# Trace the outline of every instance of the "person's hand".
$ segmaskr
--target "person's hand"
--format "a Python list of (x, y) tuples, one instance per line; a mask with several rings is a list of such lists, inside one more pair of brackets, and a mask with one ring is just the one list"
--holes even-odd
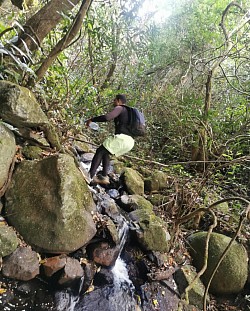
[(89, 126), (92, 121), (93, 120), (89, 119), (85, 122), (87, 128), (88, 126), (89, 128)]

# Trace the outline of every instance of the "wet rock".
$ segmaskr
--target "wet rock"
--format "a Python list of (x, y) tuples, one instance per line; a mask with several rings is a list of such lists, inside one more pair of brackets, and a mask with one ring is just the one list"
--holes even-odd
[(91, 254), (92, 252), (92, 257), (94, 262), (103, 266), (104, 266), (108, 267), (113, 265), (115, 262), (119, 254), (119, 249), (118, 247), (112, 248), (110, 246), (107, 242), (102, 242), (95, 245), (94, 245)]
[(178, 310), (179, 296), (175, 283), (174, 283), (173, 278), (171, 281), (164, 283), (155, 282), (149, 283), (144, 284), (141, 288), (141, 292), (142, 310), (145, 311), (151, 311), (160, 310), (169, 311)]
[(120, 194), (118, 190), (116, 189), (109, 189), (107, 192), (108, 195), (113, 199), (118, 199), (120, 196)]
[(94, 156), (94, 153), (83, 153), (81, 156), (81, 161), (84, 162), (91, 162)]
[(67, 260), (65, 255), (60, 255), (62, 256), (58, 256), (47, 258), (46, 260), (43, 264), (42, 266), (45, 274), (48, 277), (50, 277), (58, 271), (62, 269), (66, 264), (66, 260)]
[[(185, 293), (185, 291), (186, 287), (190, 285), (196, 276), (197, 274), (194, 268), (190, 266), (186, 265), (188, 266), (182, 267), (175, 272), (174, 277), (181, 295)], [(199, 308), (199, 309), (203, 309), (203, 299), (205, 291), (205, 288), (203, 284), (199, 278), (198, 278), (191, 290), (188, 293), (188, 295), (189, 303)], [(209, 302), (209, 295), (208, 297), (207, 296)]]
[(66, 264), (64, 267), (63, 273), (58, 282), (61, 285), (66, 285), (68, 286), (74, 282), (78, 279), (82, 278), (84, 274), (84, 271), (79, 261), (73, 258), (67, 257), (66, 260)]
[(104, 199), (100, 204), (100, 208), (101, 206), (102, 213), (107, 215), (112, 219), (117, 222), (121, 221), (121, 213), (119, 207), (115, 202), (113, 199), (104, 197)]
[[(247, 280), (248, 272), (248, 258), (246, 250), (243, 245), (242, 245), (234, 241), (214, 276), (210, 286), (210, 292), (216, 294), (221, 294), (223, 295), (239, 293), (244, 287)], [(214, 269), (222, 254), (231, 240), (230, 238), (224, 235), (216, 233), (212, 233), (209, 242), (208, 263), (207, 269), (201, 278), (206, 286)], [(188, 240), (189, 251), (193, 259), (193, 265), (199, 270), (203, 267), (204, 259), (205, 247), (207, 232), (199, 232), (191, 235)]]
[(12, 132), (5, 126), (1, 122), (0, 127), (0, 157), (1, 161), (0, 168), (0, 190), (5, 184), (7, 180), (9, 172), (10, 167), (13, 160), (13, 158), (16, 152), (16, 147), (15, 138)]
[(127, 190), (129, 194), (136, 194), (143, 195), (144, 191), (144, 182), (142, 178), (137, 171), (136, 171), (131, 168), (125, 168), (123, 174), (122, 172), (121, 179), (123, 180)]
[(20, 247), (14, 251), (11, 255), (5, 257), (3, 261), (2, 272), (4, 276), (15, 279), (20, 280), (26, 281), (32, 279), (39, 274), (39, 262), (37, 254), (29, 248), (25, 247)]
[(96, 271), (94, 263), (85, 263), (84, 266), (84, 280), (82, 290), (83, 293), (90, 287), (93, 281)]
[(16, 288), (16, 292), (21, 296), (24, 297), (28, 296), (30, 297), (34, 295), (38, 291), (42, 289), (44, 289), (44, 287), (41, 283), (41, 281), (37, 278), (27, 281), (23, 281), (17, 282)]
[(107, 285), (100, 288), (96, 288), (92, 291), (80, 297), (80, 301), (75, 305), (74, 311), (94, 311), (92, 310), (99, 311), (141, 311), (141, 309), (138, 305), (137, 302), (133, 296), (129, 287), (127, 288), (123, 286), (119, 287), (115, 287), (111, 285)]
[(116, 227), (113, 221), (109, 218), (107, 218), (106, 221), (106, 229), (108, 230), (109, 234), (110, 235), (113, 242), (117, 245), (119, 242), (119, 235)]
[(130, 280), (132, 281), (135, 287), (139, 292), (140, 290), (140, 286), (144, 284), (148, 281), (147, 273), (151, 272), (150, 271), (150, 267), (149, 266), (144, 259), (139, 257), (140, 256), (144, 257), (142, 252), (141, 254), (139, 250), (137, 256), (140, 258), (131, 258), (127, 263), (127, 267)]
[(120, 205), (122, 209), (123, 208), (126, 212), (129, 212), (133, 210), (132, 207), (132, 203), (131, 196), (127, 194), (122, 194), (124, 195), (121, 195), (119, 202), (119, 207)]
[(0, 257), (4, 257), (11, 254), (11, 253), (15, 251), (18, 246), (19, 242), (19, 240), (13, 228), (6, 225), (0, 225)]
[(27, 310), (42, 311), (55, 310), (53, 307), (53, 298), (52, 293), (49, 292), (47, 285), (42, 279), (36, 278), (29, 281), (19, 281), (11, 279), (7, 279), (0, 274), (1, 289), (5, 288), (6, 292), (0, 294), (0, 310), (13, 311), (21, 310), (25, 311)]
[(74, 160), (71, 156), (64, 154), (52, 156), (39, 161), (22, 161), (18, 166), (12, 178), (12, 182), (5, 196), (6, 200), (5, 208), (8, 220), (17, 230), (23, 237), (25, 241), (35, 249), (47, 253), (70, 253), (80, 248), (93, 238), (96, 232), (96, 228), (90, 213), (96, 208), (90, 192), (80, 172), (75, 165)]
[(114, 281), (114, 277), (110, 269), (104, 268), (102, 268), (99, 272), (95, 274), (94, 279), (94, 286), (96, 286), (100, 287), (108, 284), (111, 285), (112, 285)]

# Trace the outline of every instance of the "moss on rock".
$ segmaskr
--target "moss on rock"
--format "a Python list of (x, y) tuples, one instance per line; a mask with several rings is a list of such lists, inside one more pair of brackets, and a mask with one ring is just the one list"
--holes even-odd
[(0, 228), (0, 257), (4, 257), (11, 254), (11, 253), (15, 251), (18, 246), (19, 242), (19, 240), (13, 228), (6, 225), (1, 225)]
[(125, 168), (124, 173), (123, 171), (122, 177), (126, 186), (127, 190), (129, 194), (137, 194), (141, 195), (144, 194), (144, 182), (142, 178), (138, 172), (131, 168)]
[[(246, 250), (241, 244), (234, 242), (220, 265), (210, 285), (210, 292), (216, 294), (233, 294), (238, 293), (243, 289), (247, 279), (248, 271), (248, 258)], [(216, 233), (212, 233), (209, 242), (208, 264), (207, 269), (201, 278), (206, 286), (216, 265), (231, 239), (224, 235)], [(191, 235), (188, 239), (189, 250), (192, 257), (194, 266), (199, 270), (202, 268), (204, 261), (204, 254), (207, 232), (199, 232)]]

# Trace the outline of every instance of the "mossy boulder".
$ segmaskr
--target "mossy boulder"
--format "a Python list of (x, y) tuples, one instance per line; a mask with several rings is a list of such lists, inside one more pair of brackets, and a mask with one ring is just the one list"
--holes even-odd
[(0, 109), (0, 116), (4, 121), (9, 123), (17, 127), (32, 127), (39, 126), (42, 124), (48, 123), (48, 119), (38, 103), (34, 95), (28, 88), (22, 87), (13, 83), (5, 81), (0, 81), (0, 100), (1, 104)]
[[(204, 197), (204, 206), (208, 206), (216, 202), (221, 200), (222, 198), (214, 191), (210, 189), (204, 189), (205, 193), (206, 193)], [(229, 213), (229, 207), (228, 202), (223, 202), (214, 206), (213, 209), (219, 210), (218, 211), (227, 214), (225, 213)]]
[(9, 226), (5, 225), (0, 225), (0, 257), (4, 257), (11, 254), (11, 253), (15, 251), (18, 246), (19, 242), (19, 240), (13, 228)]
[(10, 167), (16, 152), (16, 145), (15, 138), (13, 134), (4, 124), (0, 123), (0, 175), (0, 189), (4, 186), (7, 180)]
[(144, 194), (144, 182), (140, 174), (135, 170), (131, 168), (125, 168), (123, 173), (122, 174), (121, 178), (122, 178), (125, 184), (127, 190), (129, 194), (137, 194), (141, 195)]
[(6, 122), (14, 126), (19, 127), (26, 127), (33, 128), (40, 127), (44, 131), (45, 135), (51, 146), (60, 149), (60, 140), (56, 131), (53, 125), (49, 121), (46, 115), (42, 110), (33, 93), (29, 89), (7, 81), (0, 81), (0, 117)]
[(167, 174), (161, 171), (154, 171), (149, 178), (145, 179), (144, 183), (145, 191), (148, 192), (158, 191), (159, 190), (164, 189), (167, 187), (169, 178)]
[(6, 205), (5, 203), (6, 216), (9, 221), (23, 237), (25, 241), (39, 251), (51, 253), (67, 253), (72, 252), (89, 242), (96, 233), (96, 229), (90, 212), (94, 210), (95, 206), (92, 196), (80, 172), (76, 167), (74, 160), (71, 156), (64, 154), (49, 157), (42, 160), (26, 161), (21, 162), (13, 175), (11, 184), (6, 194)]
[(151, 212), (153, 211), (153, 206), (150, 201), (149, 201), (142, 196), (140, 195), (134, 194), (129, 196), (130, 202), (134, 210), (137, 209), (143, 209), (148, 211)]
[[(215, 274), (210, 286), (210, 292), (214, 294), (226, 295), (229, 294), (237, 294), (243, 289), (247, 279), (248, 273), (248, 258), (246, 250), (242, 245), (234, 241)], [(231, 240), (230, 238), (224, 235), (216, 233), (212, 233), (209, 242), (208, 264), (207, 269), (201, 278), (206, 286), (208, 284), (210, 277), (222, 254)], [(193, 259), (193, 263), (198, 271), (202, 268), (204, 261), (205, 244), (206, 242), (207, 232), (199, 232), (191, 235), (187, 240), (190, 253)]]
[(138, 209), (134, 211), (129, 213), (130, 219), (135, 223), (139, 224), (140, 229), (136, 230), (136, 236), (139, 243), (145, 249), (149, 251), (154, 251), (165, 252), (169, 250), (169, 244), (170, 236), (167, 230), (167, 224), (152, 212), (146, 209)]

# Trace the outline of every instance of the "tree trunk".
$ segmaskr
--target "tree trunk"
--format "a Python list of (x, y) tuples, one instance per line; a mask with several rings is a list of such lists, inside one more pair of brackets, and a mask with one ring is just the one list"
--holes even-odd
[(52, 29), (61, 21), (63, 17), (61, 12), (65, 13), (73, 9), (75, 5), (81, 1), (79, 0), (50, 0), (45, 6), (29, 19), (23, 27), (25, 32), (22, 32), (16, 45), (20, 48), (22, 48), (24, 44), (32, 51), (36, 50), (40, 47), (43, 40)]
[(47, 58), (44, 61), (40, 67), (36, 72), (37, 80), (38, 80), (42, 79), (49, 67), (60, 53), (63, 50), (69, 45), (81, 28), (83, 20), (90, 5), (92, 1), (93, 0), (84, 0), (74, 21), (66, 35), (63, 37), (51, 51)]
[(208, 119), (209, 111), (211, 106), (212, 88), (212, 80), (215, 72), (222, 62), (226, 59), (232, 48), (233, 44), (231, 39), (233, 35), (238, 33), (250, 20), (250, 16), (247, 11), (239, 22), (237, 26), (230, 32), (226, 30), (225, 23), (225, 19), (231, 7), (236, 6), (241, 9), (242, 9), (240, 5), (232, 1), (226, 8), (223, 13), (220, 25), (222, 28), (225, 38), (225, 43), (226, 48), (223, 54), (219, 56), (217, 60), (214, 62), (209, 70), (207, 77), (206, 86), (206, 94), (205, 98), (203, 114), (203, 118), (200, 127), (198, 141), (198, 147), (196, 151), (195, 158), (193, 157), (194, 160), (201, 161), (207, 161), (207, 137)]

